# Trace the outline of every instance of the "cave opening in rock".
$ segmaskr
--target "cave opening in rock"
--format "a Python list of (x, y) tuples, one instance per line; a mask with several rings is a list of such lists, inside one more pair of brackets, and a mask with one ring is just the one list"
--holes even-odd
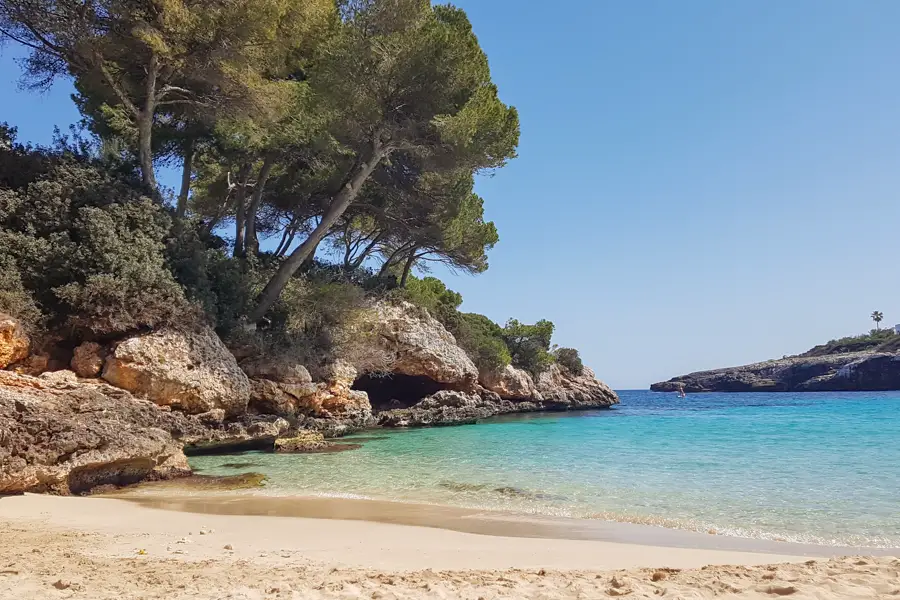
[(396, 374), (391, 374), (383, 376), (363, 375), (354, 382), (353, 389), (367, 392), (371, 404), (374, 410), (379, 411), (397, 408), (408, 408), (418, 403), (424, 398), (447, 387), (427, 377)]

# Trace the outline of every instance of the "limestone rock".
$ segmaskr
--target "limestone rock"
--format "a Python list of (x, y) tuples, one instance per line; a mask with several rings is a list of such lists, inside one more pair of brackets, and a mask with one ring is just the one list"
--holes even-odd
[(30, 341), (24, 329), (18, 320), (4, 313), (0, 313), (0, 369), (5, 368), (11, 364), (25, 359), (28, 355), (30, 345)]
[(112, 384), (161, 405), (167, 405), (189, 414), (197, 414), (220, 408), (229, 416), (239, 415), (246, 410), (250, 394), (250, 385), (247, 377), (214, 332), (208, 329), (192, 332), (165, 330), (128, 339), (118, 344), (106, 360), (101, 377)]
[(275, 452), (282, 453), (297, 453), (315, 451), (323, 449), (328, 445), (322, 433), (316, 431), (302, 430), (297, 432), (294, 437), (288, 438), (277, 439), (274, 446)]
[(473, 391), (478, 378), (478, 372), (473, 362), (459, 346), (451, 333), (425, 311), (407, 302), (395, 303), (380, 302), (372, 309), (370, 317), (379, 339), (379, 343), (395, 357), (391, 372), (412, 376), (422, 376), (455, 389)]
[(106, 355), (104, 348), (101, 345), (94, 342), (84, 342), (75, 348), (70, 364), (71, 369), (78, 377), (85, 378), (93, 378), (98, 376), (102, 370)]
[(78, 383), (77, 375), (73, 372), (68, 370), (62, 370), (58, 371), (50, 371), (42, 373), (39, 377), (42, 381), (45, 381), (61, 389), (65, 389)]
[(276, 357), (259, 357), (241, 362), (240, 367), (250, 379), (262, 379), (281, 383), (301, 385), (311, 383), (312, 378), (306, 367), (287, 358), (275, 356)]
[(557, 408), (574, 409), (602, 408), (620, 403), (617, 394), (604, 383), (598, 380), (592, 370), (586, 367), (581, 375), (575, 375), (563, 367), (553, 364), (539, 376), (536, 383), (537, 391), (541, 394), (545, 407), (552, 408), (554, 404)]
[(491, 371), (481, 371), (479, 378), (481, 385), (491, 391), (497, 393), (502, 399), (532, 400), (530, 399), (542, 400), (531, 375), (525, 371), (508, 365), (502, 369)]
[(325, 432), (331, 437), (360, 429), (372, 424), (372, 408), (366, 393), (351, 389), (356, 377), (356, 369), (346, 361), (340, 360), (315, 368), (315, 374), (325, 381), (315, 382), (290, 383), (264, 378), (250, 379), (251, 389), (250, 407), (258, 413), (278, 415), (296, 420), (304, 427)]
[(17, 373), (27, 375), (38, 376), (48, 370), (50, 361), (50, 356), (45, 353), (35, 353), (9, 367)]
[(42, 379), (0, 371), (0, 494), (29, 492), (82, 493), (103, 485), (121, 485), (148, 479), (184, 475), (190, 472), (179, 443), (175, 442), (170, 433), (156, 425), (162, 416), (159, 408), (147, 401), (137, 399), (126, 392), (101, 384), (59, 384), (51, 378)]
[(486, 400), (476, 394), (447, 390), (443, 390), (426, 398), (411, 408), (386, 410), (378, 414), (378, 421), (380, 425), (388, 427), (411, 427), (457, 425), (471, 423), (497, 414), (514, 411), (511, 403), (503, 401), (497, 403)]

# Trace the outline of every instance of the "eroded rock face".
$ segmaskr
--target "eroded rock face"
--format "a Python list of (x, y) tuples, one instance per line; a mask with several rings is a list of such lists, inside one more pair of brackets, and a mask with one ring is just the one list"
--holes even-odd
[(78, 377), (85, 378), (95, 378), (101, 373), (106, 356), (106, 351), (101, 345), (94, 342), (84, 342), (75, 348), (70, 364), (71, 369)]
[(480, 374), (479, 381), (485, 388), (496, 393), (503, 399), (527, 400), (542, 400), (533, 380), (530, 374), (523, 370), (508, 365), (502, 369), (494, 371), (484, 371)]
[[(325, 380), (313, 383), (308, 371), (303, 367), (267, 371), (268, 377), (251, 379), (251, 408), (261, 414), (272, 414), (294, 419), (303, 427), (324, 432), (330, 437), (340, 435), (372, 425), (372, 409), (366, 392), (351, 389), (356, 377), (356, 369), (344, 361), (339, 361), (316, 368), (316, 374)], [(293, 375), (300, 370), (307, 376), (298, 378)], [(289, 373), (288, 378), (282, 378), (281, 373)]]
[(250, 379), (263, 379), (281, 383), (301, 385), (312, 382), (312, 377), (305, 366), (284, 357), (258, 357), (240, 362), (241, 368)]
[(111, 384), (151, 400), (157, 404), (171, 407), (189, 414), (204, 413), (214, 409), (222, 409), (228, 417), (246, 412), (250, 394), (250, 382), (232, 355), (211, 329), (203, 329), (195, 332), (165, 330), (128, 339), (118, 344), (105, 361), (102, 377)]
[(189, 469), (180, 446), (166, 430), (157, 426), (162, 411), (152, 403), (134, 398), (127, 392), (102, 384), (80, 385), (0, 371), (0, 495), (26, 492), (83, 493), (102, 485), (123, 485), (143, 480), (189, 474)]
[(619, 403), (618, 395), (608, 385), (597, 379), (593, 371), (586, 367), (581, 375), (575, 375), (564, 368), (554, 364), (538, 377), (536, 387), (542, 398), (542, 402), (545, 408), (563, 408), (571, 410), (608, 407)]
[(18, 320), (4, 313), (0, 313), (0, 369), (5, 368), (13, 363), (24, 360), (28, 356), (30, 344), (30, 340)]
[(376, 305), (371, 312), (371, 318), (380, 342), (395, 357), (391, 372), (412, 376), (424, 376), (454, 389), (470, 392), (474, 391), (479, 374), (473, 362), (457, 344), (453, 336), (435, 319), (425, 311), (405, 302), (396, 304), (382, 302)]
[(457, 425), (469, 423), (505, 412), (511, 412), (515, 409), (509, 402), (483, 398), (481, 395), (449, 390), (442, 390), (424, 399), (413, 407), (402, 409), (395, 409), (384, 411), (378, 414), (378, 424), (388, 427), (411, 427)]

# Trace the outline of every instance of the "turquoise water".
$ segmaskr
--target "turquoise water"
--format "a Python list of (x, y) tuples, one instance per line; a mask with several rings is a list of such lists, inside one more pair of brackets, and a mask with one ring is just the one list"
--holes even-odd
[[(690, 395), (686, 398), (640, 391), (620, 392), (622, 405), (610, 410), (584, 413), (527, 415), (496, 419), (472, 426), (365, 433), (381, 438), (363, 442), (362, 449), (335, 454), (303, 455), (248, 454), (192, 458), (191, 463), (205, 474), (233, 474), (240, 471), (258, 471), (270, 476), (264, 494), (330, 495), (421, 502), (539, 514), (643, 523), (726, 535), (823, 544), (900, 547), (900, 393), (714, 394)], [(252, 464), (238, 468), (222, 466), (236, 461)]]

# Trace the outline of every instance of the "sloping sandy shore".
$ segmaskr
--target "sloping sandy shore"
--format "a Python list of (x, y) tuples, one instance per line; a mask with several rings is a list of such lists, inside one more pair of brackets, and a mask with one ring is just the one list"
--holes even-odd
[(490, 536), (431, 528), (357, 521), (281, 517), (213, 515), (157, 510), (118, 500), (27, 496), (0, 499), (0, 598), (180, 599), (335, 598), (538, 598), (557, 599), (625, 596), (636, 598), (780, 597), (832, 599), (897, 597), (900, 593), (900, 560), (888, 557), (808, 560), (800, 556), (635, 545), (596, 541)]

